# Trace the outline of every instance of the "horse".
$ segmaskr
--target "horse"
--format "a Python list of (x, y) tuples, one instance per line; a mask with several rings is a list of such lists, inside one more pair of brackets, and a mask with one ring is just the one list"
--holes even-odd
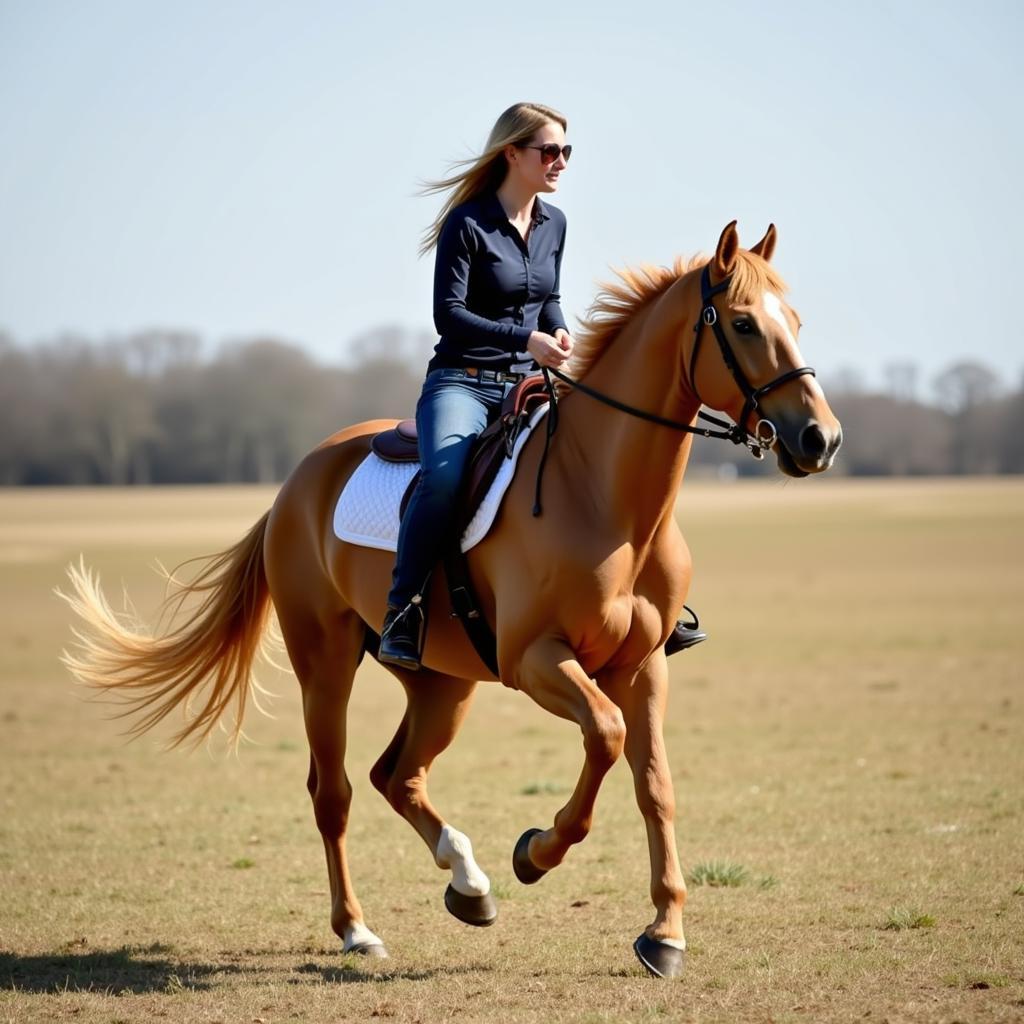
[[(675, 799), (663, 732), (669, 675), (663, 646), (686, 599), (691, 577), (690, 553), (673, 515), (695, 432), (746, 442), (756, 454), (771, 449), (782, 474), (799, 478), (831, 467), (842, 431), (797, 344), (799, 318), (783, 297), (786, 285), (770, 264), (777, 237), (774, 224), (751, 250), (741, 249), (734, 220), (722, 231), (713, 257), (619, 271), (619, 282), (604, 286), (582, 322), (573, 359), (558, 385), (558, 427), (547, 453), (539, 430), (531, 434), (491, 532), (467, 554), (469, 576), (497, 644), (497, 674), (489, 670), (455, 618), (440, 568), (433, 576), (428, 600), (432, 612), (419, 673), (388, 666), (404, 688), (408, 706), (394, 736), (369, 773), (373, 785), (424, 840), (437, 865), (451, 874), (444, 905), (468, 924), (489, 925), (497, 914), (488, 879), (474, 858), (470, 839), (444, 820), (429, 800), (426, 774), (460, 729), (478, 682), (499, 680), (582, 730), (583, 764), (573, 792), (548, 828), (526, 830), (514, 846), (513, 867), (520, 882), (535, 883), (589, 834), (602, 778), (624, 753), (648, 836), (653, 917), (632, 946), (647, 972), (673, 978), (683, 971), (685, 883), (673, 834)], [(236, 545), (209, 559), (170, 599), (184, 616), (155, 636), (131, 630), (105, 601), (98, 578), (82, 564), (69, 570), (80, 646), (64, 658), (76, 678), (124, 704), (136, 733), (151, 728), (181, 705), (188, 713), (173, 742), (202, 740), (232, 707), (236, 738), (250, 692), (251, 670), (272, 608), (299, 685), (310, 754), (307, 786), (326, 853), (330, 890), (330, 923), (346, 951), (387, 957), (386, 945), (367, 925), (345, 859), (352, 787), (345, 769), (347, 705), (368, 632), (383, 620), (392, 553), (342, 542), (332, 532), (332, 509), (348, 478), (368, 455), (372, 437), (397, 421), (375, 420), (346, 427), (308, 454), (284, 483), (272, 507)], [(725, 433), (695, 426), (702, 403), (736, 421)], [(533, 481), (546, 455), (542, 515), (533, 515)]]

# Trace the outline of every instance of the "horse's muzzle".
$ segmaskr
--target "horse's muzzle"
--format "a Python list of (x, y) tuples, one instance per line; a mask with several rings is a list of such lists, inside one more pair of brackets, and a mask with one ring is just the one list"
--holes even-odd
[(779, 439), (775, 447), (779, 469), (785, 474), (792, 477), (801, 477), (822, 472), (830, 468), (842, 441), (842, 430), (837, 421), (833, 430), (825, 429), (813, 419), (797, 430), (780, 429)]

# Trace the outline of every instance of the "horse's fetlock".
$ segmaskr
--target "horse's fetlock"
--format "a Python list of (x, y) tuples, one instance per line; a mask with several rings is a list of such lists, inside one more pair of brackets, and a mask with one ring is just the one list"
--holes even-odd
[(564, 809), (555, 816), (554, 829), (559, 841), (568, 845), (574, 845), (582, 842), (591, 833), (593, 822), (593, 817), (590, 813), (582, 817), (571, 817)]
[(588, 835), (591, 830), (590, 822), (573, 822), (573, 823), (558, 827), (557, 832), (560, 839), (569, 845), (575, 845), (581, 843)]
[(663, 879), (652, 886), (652, 901), (658, 906), (671, 907), (680, 911), (685, 903), (687, 895), (685, 883), (681, 877), (677, 880)]

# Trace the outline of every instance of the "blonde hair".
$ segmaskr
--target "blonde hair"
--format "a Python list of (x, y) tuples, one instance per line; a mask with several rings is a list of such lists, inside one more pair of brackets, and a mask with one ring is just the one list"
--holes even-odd
[(425, 232), (418, 253), (425, 256), (436, 245), (444, 223), (452, 209), (490, 188), (497, 188), (505, 178), (508, 167), (504, 152), (506, 146), (528, 142), (539, 129), (552, 122), (559, 124), (564, 132), (567, 128), (567, 121), (564, 115), (549, 107), (534, 103), (516, 103), (500, 115), (490, 133), (484, 151), (478, 156), (453, 162), (452, 168), (463, 166), (467, 169), (443, 179), (423, 182), (418, 195), (431, 195), (444, 192), (450, 192), (437, 216)]

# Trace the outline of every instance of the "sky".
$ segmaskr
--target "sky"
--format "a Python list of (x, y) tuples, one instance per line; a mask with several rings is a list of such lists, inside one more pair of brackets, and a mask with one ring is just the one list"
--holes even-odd
[(440, 206), (440, 198), (416, 196), (418, 185), (481, 149), (498, 114), (519, 99), (543, 102), (566, 113), (574, 153), (556, 194), (549, 197), (569, 218), (561, 295), (571, 327), (614, 267), (712, 251), (725, 223), (738, 218), (741, 242), (751, 246), (774, 221), (780, 235), (775, 260), (804, 323), (800, 338), (804, 358), (824, 375), (852, 369), (870, 383), (884, 381), (886, 366), (913, 362), (925, 383), (956, 360), (981, 360), (1015, 386), (1024, 368), (1024, 336), (1011, 305), (1024, 268), (1024, 117), (1024, 5), (1019, 0), (808, 2), (562, 0), (558, 3), (354, 3), (341, 0), (0, 0), (0, 329), (26, 345), (72, 332), (99, 339), (151, 328), (193, 329), (214, 345), (258, 334), (298, 343), (323, 362), (344, 362), (358, 336), (385, 324), (431, 333), (432, 258), (416, 255), (420, 237)]

